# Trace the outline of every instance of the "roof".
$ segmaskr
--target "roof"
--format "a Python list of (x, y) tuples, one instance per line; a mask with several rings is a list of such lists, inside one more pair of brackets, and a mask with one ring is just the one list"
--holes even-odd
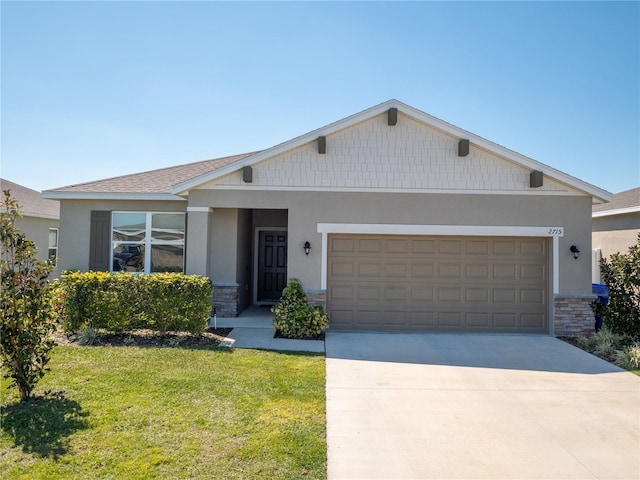
[(22, 208), (21, 212), (23, 216), (55, 219), (59, 219), (60, 215), (60, 207), (59, 202), (51, 200), (44, 199), (39, 191), (34, 190), (4, 179), (0, 179), (0, 186), (2, 191), (7, 190), (11, 190), (11, 197), (15, 199)]
[(640, 212), (640, 187), (628, 190), (613, 195), (612, 200), (608, 203), (596, 205), (592, 205), (592, 216), (596, 218), (606, 216), (630, 213)]
[(171, 193), (174, 184), (183, 182), (234, 163), (254, 153), (253, 152), (170, 167), (84, 183), (48, 190), (43, 193), (46, 198), (64, 199), (69, 198), (82, 199), (99, 198), (122, 199), (171, 200), (185, 200)]
[(612, 194), (604, 190), (457, 127), (396, 100), (392, 99), (378, 105), (265, 150), (183, 165), (64, 187), (43, 192), (44, 198), (57, 199), (113, 199), (184, 200), (190, 190), (239, 170), (314, 141), (320, 136), (329, 135), (363, 122), (394, 108), (417, 121), (460, 139), (469, 139), (470, 143), (525, 168), (543, 171), (544, 175), (590, 196), (594, 204), (611, 200)]

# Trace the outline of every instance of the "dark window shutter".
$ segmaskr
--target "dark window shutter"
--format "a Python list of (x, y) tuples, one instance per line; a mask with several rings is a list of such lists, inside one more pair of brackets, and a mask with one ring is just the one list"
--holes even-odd
[(89, 269), (96, 271), (109, 271), (110, 267), (109, 263), (110, 257), (111, 235), (111, 211), (91, 211), (90, 245), (89, 256)]

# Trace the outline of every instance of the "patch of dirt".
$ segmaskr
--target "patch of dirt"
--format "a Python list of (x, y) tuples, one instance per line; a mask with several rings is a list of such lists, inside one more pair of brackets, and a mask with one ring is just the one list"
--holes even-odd
[[(185, 348), (196, 347), (213, 347), (218, 346), (233, 329), (231, 328), (208, 328), (200, 337), (186, 332), (169, 332), (162, 336), (157, 331), (141, 329), (121, 334), (116, 334), (104, 332), (99, 332), (91, 346), (131, 346), (164, 347), (181, 347)], [(80, 344), (78, 334), (67, 335), (60, 333), (54, 334), (54, 340), (59, 344)]]

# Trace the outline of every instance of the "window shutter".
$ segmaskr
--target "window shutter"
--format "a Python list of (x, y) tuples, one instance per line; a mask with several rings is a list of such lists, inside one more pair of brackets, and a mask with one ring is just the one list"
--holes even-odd
[(96, 271), (109, 271), (110, 267), (109, 263), (110, 259), (111, 229), (111, 211), (91, 211), (90, 243), (89, 258), (89, 269)]

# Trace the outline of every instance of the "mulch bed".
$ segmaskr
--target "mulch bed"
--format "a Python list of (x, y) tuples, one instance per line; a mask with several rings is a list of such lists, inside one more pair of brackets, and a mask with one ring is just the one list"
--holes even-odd
[[(302, 340), (320, 340), (324, 341), (325, 339), (325, 333), (323, 332), (319, 335), (311, 337), (307, 337), (301, 338)], [(291, 337), (288, 337), (284, 335), (278, 330), (276, 330), (274, 336), (274, 338), (293, 339), (295, 339)], [(300, 339), (300, 338), (294, 338), (296, 339)]]
[[(118, 334), (100, 332), (91, 346), (135, 346), (158, 347), (213, 347), (218, 346), (233, 329), (231, 328), (208, 328), (200, 337), (186, 332), (169, 332), (162, 336), (158, 332), (150, 330), (135, 330), (131, 332)], [(54, 336), (54, 340), (59, 344), (78, 344), (78, 335), (74, 334), (70, 335), (66, 335), (59, 333)]]

